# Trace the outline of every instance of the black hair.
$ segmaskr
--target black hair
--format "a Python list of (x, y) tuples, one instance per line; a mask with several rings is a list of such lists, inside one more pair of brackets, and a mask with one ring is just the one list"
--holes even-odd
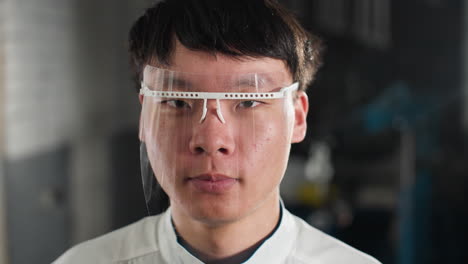
[(157, 2), (144, 13), (133, 25), (129, 34), (129, 50), (136, 81), (140, 83), (144, 66), (155, 60), (158, 64), (169, 65), (172, 53), (174, 52), (176, 40), (189, 49), (211, 53), (219, 53), (237, 58), (246, 57), (267, 57), (279, 59), (285, 62), (294, 80), (300, 82), (300, 89), (305, 90), (312, 80), (321, 63), (321, 42), (319, 38), (307, 32), (292, 14), (274, 0), (235, 0), (231, 1), (211, 0), (163, 0)]

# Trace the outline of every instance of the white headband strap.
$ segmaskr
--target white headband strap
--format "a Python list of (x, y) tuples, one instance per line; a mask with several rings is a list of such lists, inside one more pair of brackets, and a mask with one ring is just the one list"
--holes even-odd
[(282, 88), (279, 92), (257, 93), (235, 93), (229, 92), (225, 93), (217, 92), (192, 92), (170, 91), (153, 91), (149, 89), (146, 85), (142, 84), (140, 91), (140, 95), (155, 97), (173, 98), (190, 99), (230, 99), (234, 100), (245, 99), (277, 99), (284, 98), (287, 91), (294, 91), (298, 89), (299, 84), (296, 82), (289, 86)]
[(285, 97), (288, 92), (297, 90), (300, 85), (296, 82), (289, 86), (282, 88), (279, 92), (261, 93), (231, 93), (209, 92), (195, 92), (161, 91), (154, 91), (150, 90), (147, 86), (142, 83), (142, 87), (140, 90), (140, 94), (145, 96), (156, 97), (170, 98), (189, 99), (203, 99), (203, 109), (202, 116), (199, 123), (201, 123), (205, 120), (207, 112), (207, 99), (216, 99), (216, 108), (217, 116), (224, 125), (226, 123), (221, 111), (220, 99), (230, 99), (234, 100), (245, 99), (280, 99)]

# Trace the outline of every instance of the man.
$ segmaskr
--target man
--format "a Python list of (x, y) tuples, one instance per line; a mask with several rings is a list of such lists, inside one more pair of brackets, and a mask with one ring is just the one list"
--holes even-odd
[(154, 179), (169, 197), (170, 207), (162, 214), (146, 218), (132, 225), (74, 247), (54, 263), (292, 263), (379, 263), (376, 260), (322, 233), (291, 214), (282, 205), (279, 194), (279, 185), (286, 169), (291, 144), (302, 141), (305, 135), (308, 100), (305, 92), (320, 64), (320, 44), (318, 39), (305, 31), (291, 14), (273, 0), (242, 0), (230, 1), (208, 0), (167, 0), (159, 2), (136, 21), (130, 33), (130, 51), (138, 80), (141, 84), (139, 97), (142, 107), (140, 122), (140, 139), (142, 143), (142, 172), (145, 195), (148, 202), (155, 196)]

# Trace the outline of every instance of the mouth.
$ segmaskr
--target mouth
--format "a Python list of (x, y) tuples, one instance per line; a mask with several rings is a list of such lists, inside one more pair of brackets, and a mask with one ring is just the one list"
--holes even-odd
[(239, 181), (239, 179), (227, 176), (222, 174), (212, 173), (208, 173), (204, 174), (201, 174), (193, 177), (189, 177), (187, 180), (190, 185), (196, 190), (204, 193), (221, 194), (227, 192), (233, 188)]

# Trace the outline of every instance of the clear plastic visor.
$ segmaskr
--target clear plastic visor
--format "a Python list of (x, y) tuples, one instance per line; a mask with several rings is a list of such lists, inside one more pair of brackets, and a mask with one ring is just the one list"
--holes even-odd
[(279, 168), (268, 168), (268, 164), (251, 164), (257, 160), (262, 163), (267, 155), (275, 150), (274, 146), (284, 147), (288, 155), (289, 149), (293, 111), (293, 93), (298, 89), (298, 83), (291, 83), (288, 73), (281, 72), (229, 74), (202, 74), (173, 71), (150, 66), (145, 66), (140, 94), (143, 98), (140, 123), (141, 163), (144, 192), (150, 215), (159, 196), (160, 186), (169, 196), (171, 201), (186, 204), (193, 214), (201, 214), (208, 203), (212, 210), (220, 200), (210, 200), (212, 195), (228, 199), (221, 205), (231, 209), (231, 214), (241, 214), (243, 196), (248, 193), (261, 192), (263, 187), (254, 184), (241, 188), (228, 181), (221, 183), (216, 181), (227, 178), (250, 180), (251, 174), (284, 174), (287, 161), (287, 155), (272, 158), (269, 162), (279, 164)]
[(228, 110), (238, 110), (241, 108), (251, 108), (259, 104), (264, 100), (281, 99), (285, 97), (288, 92), (297, 90), (298, 84), (296, 83), (286, 86), (285, 81), (287, 75), (278, 73), (262, 73), (223, 75), (208, 75), (188, 73), (172, 71), (161, 69), (155, 67), (147, 66), (144, 71), (144, 76), (140, 93), (146, 97), (152, 97), (154, 101), (159, 101), (159, 103), (174, 112), (177, 108), (179, 112), (190, 113), (201, 112), (199, 123), (203, 122), (206, 118), (208, 107), (207, 108), (208, 100), (214, 100), (216, 104), (216, 112), (217, 116), (222, 123), (226, 122), (222, 113), (220, 100), (230, 101), (229, 104), (239, 109), (228, 108)]

